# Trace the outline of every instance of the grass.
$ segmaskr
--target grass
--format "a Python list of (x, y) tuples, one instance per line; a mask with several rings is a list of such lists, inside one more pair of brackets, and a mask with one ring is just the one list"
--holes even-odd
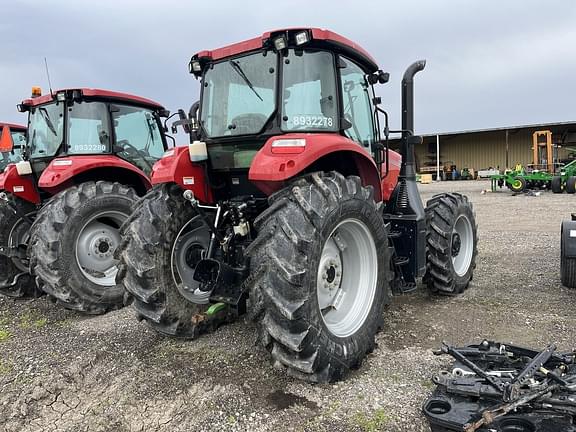
[(3, 342), (7, 341), (12, 335), (9, 331), (4, 329), (0, 329), (0, 343)]
[(0, 376), (9, 374), (13, 369), (13, 364), (12, 362), (0, 359)]
[(24, 329), (29, 329), (33, 328), (38, 329), (45, 327), (48, 321), (45, 317), (41, 317), (38, 313), (34, 311), (24, 313), (20, 318), (19, 328)]
[(388, 416), (383, 409), (378, 409), (370, 415), (363, 413), (357, 413), (353, 418), (356, 425), (366, 432), (375, 432), (381, 430), (384, 425), (390, 420)]

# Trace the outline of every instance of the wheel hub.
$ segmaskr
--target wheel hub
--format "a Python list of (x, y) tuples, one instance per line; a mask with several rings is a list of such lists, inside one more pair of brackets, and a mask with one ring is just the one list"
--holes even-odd
[(461, 247), (461, 238), (459, 234), (458, 233), (454, 233), (452, 237), (452, 256), (454, 257), (458, 255), (460, 251)]
[(326, 245), (321, 260), (318, 273), (320, 277), (319, 284), (319, 293), (324, 299), (326, 303), (331, 303), (333, 308), (335, 306), (332, 301), (340, 287), (342, 279), (342, 259), (338, 248), (333, 240), (329, 240)]
[(84, 276), (92, 282), (101, 286), (116, 286), (116, 281), (117, 265), (118, 261), (114, 257), (114, 253), (121, 241), (119, 232), (119, 228), (127, 216), (119, 212), (106, 212), (94, 216), (85, 224), (78, 237), (76, 243), (76, 256), (78, 264)]
[(116, 261), (113, 257), (113, 254), (120, 241), (120, 236), (117, 229), (98, 222), (94, 222), (86, 226), (78, 240), (78, 256), (81, 266), (86, 269), (98, 272), (103, 272), (115, 265)]

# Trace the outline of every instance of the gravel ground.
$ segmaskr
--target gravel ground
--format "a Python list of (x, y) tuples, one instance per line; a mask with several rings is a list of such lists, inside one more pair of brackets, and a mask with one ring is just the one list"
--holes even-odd
[(267, 354), (255, 346), (255, 326), (242, 320), (192, 342), (165, 339), (135, 320), (130, 307), (101, 317), (84, 317), (59, 308), (44, 298), (26, 301), (0, 300), (0, 426), (6, 431), (294, 431), (429, 431), (419, 408), (433, 388), (429, 379), (432, 373), (448, 365), (450, 360), (430, 354), (444, 339), (460, 345), (486, 338), (541, 348), (553, 340), (562, 350), (574, 347), (574, 312), (575, 294), (559, 285), (559, 228), (561, 219), (569, 217), (574, 197), (543, 192), (540, 196), (513, 196), (509, 191), (481, 194), (488, 182), (443, 182), (420, 186), (424, 199), (442, 191), (460, 191), (468, 194), (475, 206), (480, 237), (478, 263), (472, 286), (458, 298), (439, 298), (428, 294), (423, 287), (414, 293), (396, 298), (385, 314), (385, 329), (377, 336), (378, 348), (345, 381), (330, 385), (311, 385), (293, 380), (271, 366)]

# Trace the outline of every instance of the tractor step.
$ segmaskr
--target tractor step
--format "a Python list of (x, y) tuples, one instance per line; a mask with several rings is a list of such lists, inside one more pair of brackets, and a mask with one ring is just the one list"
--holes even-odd
[(401, 237), (402, 236), (402, 232), (401, 231), (393, 230), (395, 231), (391, 231), (388, 233), (388, 237), (391, 239), (396, 239)]
[(407, 294), (416, 291), (417, 287), (417, 284), (412, 282), (406, 282), (398, 281), (399, 283), (394, 284), (392, 290), (393, 288), (393, 293), (394, 295), (398, 295)]
[(397, 266), (402, 266), (408, 264), (410, 260), (409, 259), (408, 257), (401, 256), (398, 256), (394, 257), (394, 264)]

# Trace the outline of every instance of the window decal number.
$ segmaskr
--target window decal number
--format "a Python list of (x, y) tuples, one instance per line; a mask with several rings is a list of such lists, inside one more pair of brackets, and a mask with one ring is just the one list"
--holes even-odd
[(292, 122), (293, 126), (315, 128), (320, 128), (333, 127), (334, 121), (331, 117), (327, 117), (320, 115), (294, 115), (292, 118)]

